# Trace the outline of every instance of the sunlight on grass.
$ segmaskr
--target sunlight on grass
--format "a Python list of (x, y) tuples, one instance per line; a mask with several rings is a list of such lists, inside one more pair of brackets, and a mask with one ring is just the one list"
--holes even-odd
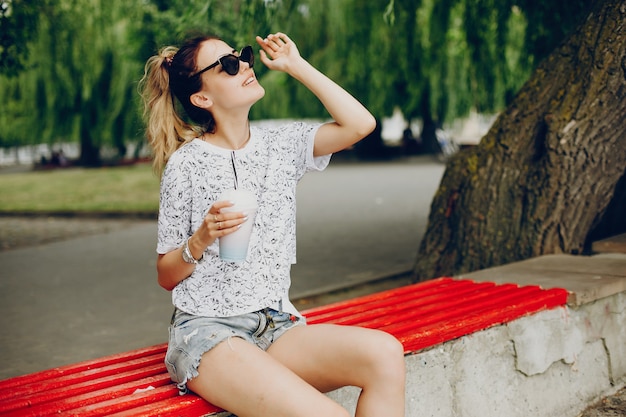
[(138, 164), (131, 166), (91, 169), (73, 168), (0, 175), (0, 212), (62, 212), (66, 211), (89, 212), (156, 212), (158, 208), (159, 188), (159, 178), (153, 173), (150, 164)]

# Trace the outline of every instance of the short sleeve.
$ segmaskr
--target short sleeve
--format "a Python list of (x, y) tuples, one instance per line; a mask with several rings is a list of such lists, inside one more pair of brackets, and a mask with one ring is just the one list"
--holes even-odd
[(312, 171), (320, 171), (326, 168), (330, 161), (331, 155), (326, 155), (318, 157), (314, 156), (315, 135), (322, 124), (318, 123), (314, 124), (301, 122), (295, 122), (290, 124), (284, 125), (278, 135), (282, 141), (286, 141), (285, 147), (292, 148), (291, 151), (295, 157), (293, 162), (297, 170), (297, 177), (300, 178), (307, 172)]
[(306, 171), (321, 171), (325, 169), (329, 164), (331, 159), (332, 154), (329, 154), (315, 157), (314, 154), (315, 136), (321, 124), (317, 124), (319, 125), (315, 125), (315, 129), (309, 132), (307, 139), (306, 137), (307, 151), (307, 161), (306, 165), (307, 167)]
[(176, 158), (176, 153), (168, 163), (164, 171), (161, 181), (158, 224), (158, 228), (157, 253), (164, 254), (180, 247), (183, 243), (191, 234), (191, 212), (189, 208), (192, 204), (192, 182), (189, 174), (190, 170), (184, 164), (182, 159)]

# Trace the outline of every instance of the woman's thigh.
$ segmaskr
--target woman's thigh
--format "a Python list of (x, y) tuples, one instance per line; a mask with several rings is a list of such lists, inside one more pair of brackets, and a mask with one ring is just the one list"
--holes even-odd
[(334, 416), (339, 417), (348, 417), (347, 411), (311, 386), (266, 352), (241, 338), (231, 337), (203, 355), (198, 369), (199, 374), (196, 378), (189, 380), (187, 384), (190, 389), (213, 404), (229, 411), (240, 417), (254, 416), (291, 417)]
[(326, 392), (348, 385), (364, 388), (371, 383), (388, 383), (390, 388), (403, 388), (404, 380), (404, 354), (402, 345), (393, 336), (381, 331), (357, 327), (326, 324), (318, 324), (299, 327), (289, 330), (268, 349), (268, 353), (318, 390)]

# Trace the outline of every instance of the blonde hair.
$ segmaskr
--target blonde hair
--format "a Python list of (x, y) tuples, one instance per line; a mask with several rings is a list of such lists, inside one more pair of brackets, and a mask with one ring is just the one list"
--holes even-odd
[[(212, 37), (197, 37), (185, 43), (181, 49), (171, 46), (161, 49), (158, 54), (149, 58), (146, 63), (143, 76), (139, 84), (140, 94), (143, 101), (143, 115), (146, 126), (146, 137), (152, 149), (153, 157), (153, 168), (156, 173), (161, 174), (165, 165), (170, 157), (180, 146), (207, 131), (213, 132), (215, 128), (215, 122), (210, 112), (193, 106), (190, 101), (190, 96), (201, 89), (202, 80), (195, 76), (197, 52), (203, 41), (216, 38)], [(195, 124), (189, 122), (179, 114), (176, 103), (177, 98), (187, 115)]]

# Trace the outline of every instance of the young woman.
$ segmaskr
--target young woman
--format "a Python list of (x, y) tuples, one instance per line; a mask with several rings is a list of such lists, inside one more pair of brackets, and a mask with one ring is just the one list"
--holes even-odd
[[(278, 128), (251, 128), (248, 119), (250, 108), (266, 94), (253, 72), (254, 52), (249, 45), (238, 52), (217, 37), (200, 37), (189, 40), (178, 49), (170, 46), (148, 60), (142, 84), (147, 118), (147, 134), (153, 148), (155, 168), (162, 173), (157, 252), (158, 283), (171, 292), (174, 306), (166, 363), (169, 373), (182, 391), (189, 389), (210, 402), (241, 417), (348, 416), (347, 411), (322, 393), (348, 385), (362, 388), (356, 413), (358, 417), (404, 416), (405, 371), (402, 345), (393, 337), (380, 331), (354, 327), (329, 325), (308, 325), (288, 299), (291, 264), (295, 262), (295, 190), (298, 180), (309, 170), (324, 170), (333, 154), (359, 141), (375, 128), (375, 119), (358, 101), (302, 58), (294, 42), (283, 33), (256, 38), (262, 62), (271, 70), (283, 71), (304, 84), (323, 104), (335, 121), (323, 124), (292, 123)], [(246, 221), (254, 221), (247, 258), (244, 262), (230, 262), (219, 259), (218, 239), (234, 232)], [(232, 204), (218, 198), (223, 191), (236, 186), (254, 192), (259, 206), (253, 220), (244, 213), (221, 211)]]

